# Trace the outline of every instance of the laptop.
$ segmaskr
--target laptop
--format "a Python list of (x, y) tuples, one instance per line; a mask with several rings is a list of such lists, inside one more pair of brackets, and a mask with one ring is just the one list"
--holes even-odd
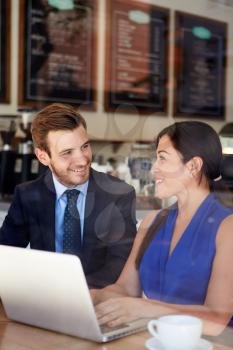
[(121, 326), (116, 328), (104, 327), (99, 326), (92, 301), (80, 261), (78, 257), (72, 255), (5, 246), (0, 245), (0, 255), (1, 259), (0, 270), (0, 295), (7, 317), (12, 320), (31, 325), (99, 342), (105, 342), (137, 332), (146, 329), (148, 319), (141, 319)]

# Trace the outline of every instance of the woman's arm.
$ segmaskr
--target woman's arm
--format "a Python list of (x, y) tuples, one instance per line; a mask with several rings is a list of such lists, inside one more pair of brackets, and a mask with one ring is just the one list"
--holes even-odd
[(116, 283), (108, 286), (102, 289), (94, 289), (90, 290), (90, 291), (94, 304), (96, 304), (108, 299), (117, 297), (122, 296), (141, 297), (141, 289), (138, 272), (135, 265), (135, 261), (141, 244), (150, 226), (158, 211), (152, 211), (145, 217), (141, 223), (136, 236), (131, 252), (122, 272), (118, 279)]
[[(141, 293), (132, 293), (137, 290), (132, 290), (126, 279), (130, 277), (125, 269), (118, 281), (117, 285), (123, 287), (123, 295), (132, 297), (120, 297), (108, 300), (96, 306), (98, 319), (101, 324), (107, 323), (111, 326), (115, 326), (141, 317), (156, 318), (168, 314), (184, 313), (194, 315), (203, 319), (204, 323), (204, 334), (215, 335), (220, 333), (224, 328), (233, 314), (233, 253), (233, 236), (232, 232), (233, 222), (233, 216), (230, 216), (222, 222), (218, 231), (216, 242), (216, 252), (206, 298), (204, 305), (185, 305), (171, 304), (153, 300), (143, 299), (139, 297)], [(131, 259), (135, 258), (135, 254)], [(128, 265), (128, 273), (130, 270)]]
[(211, 315), (213, 320), (217, 319), (216, 320), (223, 324), (222, 328), (228, 323), (233, 314), (233, 228), (233, 214), (224, 219), (219, 228), (216, 238), (216, 254), (213, 263), (211, 277), (209, 282), (207, 294), (205, 302), (206, 307), (211, 310)]

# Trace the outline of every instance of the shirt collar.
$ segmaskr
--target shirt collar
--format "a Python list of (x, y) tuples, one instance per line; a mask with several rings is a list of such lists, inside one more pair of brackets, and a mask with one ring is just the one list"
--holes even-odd
[[(69, 188), (68, 188), (64, 185), (58, 181), (54, 174), (52, 172), (52, 176), (55, 189), (56, 193), (57, 200), (59, 200), (62, 195), (63, 195), (65, 191), (71, 189)], [(78, 190), (85, 196), (86, 196), (88, 187), (89, 180), (84, 183), (73, 188)]]

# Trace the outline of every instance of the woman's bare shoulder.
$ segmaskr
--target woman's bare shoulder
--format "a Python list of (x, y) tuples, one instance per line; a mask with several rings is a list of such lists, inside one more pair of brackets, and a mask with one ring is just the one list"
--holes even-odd
[(233, 223), (233, 214), (232, 214), (228, 216), (222, 221), (222, 222), (219, 228), (217, 236), (217, 244), (233, 244), (233, 229), (232, 231)]

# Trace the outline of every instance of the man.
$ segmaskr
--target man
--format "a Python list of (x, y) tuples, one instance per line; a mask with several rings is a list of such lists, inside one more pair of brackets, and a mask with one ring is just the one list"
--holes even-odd
[(119, 179), (91, 169), (92, 153), (86, 130), (86, 123), (82, 116), (71, 106), (60, 104), (53, 104), (38, 112), (32, 124), (32, 136), (35, 147), (35, 153), (39, 161), (50, 169), (44, 175), (33, 181), (16, 186), (13, 201), (0, 231), (0, 244), (26, 247), (30, 242), (30, 248), (76, 254), (80, 257), (89, 286), (99, 288), (112, 283), (118, 278), (130, 251), (136, 232), (135, 207), (135, 192), (133, 188)]

